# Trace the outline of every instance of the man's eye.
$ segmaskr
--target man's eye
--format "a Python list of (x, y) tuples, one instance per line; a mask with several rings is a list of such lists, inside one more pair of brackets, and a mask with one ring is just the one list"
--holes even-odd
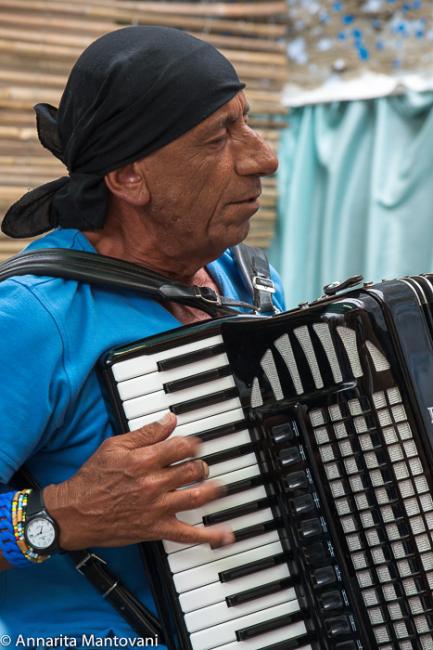
[(212, 144), (216, 145), (224, 143), (226, 139), (226, 135), (225, 135), (214, 139), (215, 140), (210, 141), (210, 144)]

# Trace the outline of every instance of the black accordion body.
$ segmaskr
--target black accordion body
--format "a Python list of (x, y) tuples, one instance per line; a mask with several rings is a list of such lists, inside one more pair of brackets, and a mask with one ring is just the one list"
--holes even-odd
[(433, 500), (432, 496), (433, 372), (433, 275), (366, 286), (269, 318), (240, 315), (201, 323), (145, 339), (112, 351), (103, 360), (103, 372), (116, 413), (118, 431), (132, 430), (156, 419), (169, 408), (179, 417), (175, 435), (197, 435), (203, 440), (202, 451), (213, 477), (227, 485), (227, 495), (200, 509), (179, 513), (179, 518), (196, 526), (227, 522), (236, 533), (236, 544), (218, 549), (167, 542), (143, 544), (147, 567), (169, 650), (291, 650), (297, 648), (320, 650), (433, 650)]

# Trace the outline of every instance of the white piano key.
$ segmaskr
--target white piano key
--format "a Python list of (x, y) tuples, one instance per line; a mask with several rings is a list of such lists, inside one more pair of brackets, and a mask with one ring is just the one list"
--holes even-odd
[[(250, 443), (252, 442), (248, 429), (244, 429), (244, 430), (233, 433), (202, 443), (200, 447), (200, 455), (203, 456), (225, 451), (231, 448)], [(176, 434), (177, 427), (173, 433)]]
[(226, 353), (221, 353), (209, 359), (203, 359), (184, 366), (164, 371), (151, 372), (116, 384), (121, 400), (126, 400), (151, 393), (156, 391), (163, 390), (163, 384), (192, 376), (211, 370), (222, 367), (228, 366), (228, 359)]
[[(236, 471), (230, 472), (219, 477), (218, 482), (222, 485), (230, 485), (249, 478), (253, 478), (260, 475), (260, 468), (258, 464), (256, 464)], [(218, 502), (215, 501), (208, 505), (216, 504)], [(222, 502), (222, 499), (217, 500)]]
[[(218, 477), (218, 481), (220, 485), (227, 485), (238, 482), (238, 481), (256, 477), (260, 475), (260, 469), (257, 460), (253, 465), (246, 467), (241, 468), (237, 470), (225, 473)], [(184, 486), (178, 489), (183, 489), (190, 486)], [(211, 503), (217, 503), (217, 500)], [(198, 508), (197, 510), (202, 510), (202, 508)], [(222, 499), (218, 499), (218, 503), (219, 501)]]
[(222, 426), (231, 424), (239, 421), (245, 418), (242, 408), (234, 408), (233, 410), (229, 410), (206, 417), (192, 421), (186, 424), (178, 425), (175, 430), (177, 435), (192, 435)]
[[(255, 637), (241, 642), (235, 641), (235, 642), (218, 646), (218, 650), (265, 650), (266, 648), (278, 643), (299, 637), (306, 634), (306, 628), (304, 623), (301, 621), (291, 625), (282, 627), (272, 631), (259, 635)], [(301, 650), (312, 650), (312, 645), (305, 645), (298, 649)]]
[(162, 410), (167, 409), (173, 405), (187, 402), (201, 397), (205, 397), (221, 391), (235, 387), (234, 377), (228, 376), (210, 382), (171, 393), (166, 394), (163, 390), (123, 402), (123, 409), (128, 419), (135, 418)]
[[(236, 397), (207, 406), (177, 415), (178, 427), (188, 423), (193, 423), (227, 412), (240, 409), (241, 407), (241, 403), (238, 397)], [(147, 424), (154, 422), (162, 417), (167, 412), (167, 408), (158, 412), (153, 413), (137, 418), (130, 419), (128, 423), (129, 429), (131, 431), (139, 428)]]
[[(271, 508), (265, 508), (256, 512), (238, 517), (229, 521), (228, 524), (231, 530), (236, 531), (246, 527), (269, 521), (273, 518), (273, 514)], [(166, 553), (169, 554), (180, 551), (193, 546), (197, 546), (197, 544), (187, 544), (164, 540), (163, 543)], [(194, 527), (203, 527), (203, 524), (199, 524)]]
[(171, 555), (167, 558), (171, 570), (174, 575), (173, 580), (178, 593), (194, 589), (219, 580), (219, 572), (232, 568), (275, 554), (284, 552), (277, 531), (271, 531), (264, 534), (240, 541), (234, 544), (216, 549), (211, 549), (208, 544), (199, 545)]
[(113, 375), (117, 382), (123, 381), (150, 372), (157, 372), (157, 362), (166, 359), (172, 358), (223, 343), (223, 338), (219, 335), (215, 335), (166, 350), (152, 354), (146, 355), (145, 354), (129, 359), (112, 364)]
[[(293, 614), (299, 610), (299, 605), (297, 600), (293, 600), (261, 611), (257, 611), (253, 613), (191, 634), (190, 640), (193, 650), (211, 650), (225, 643), (236, 641), (236, 631), (282, 616)], [(299, 635), (298, 626), (293, 625), (294, 632)], [(305, 628), (302, 623), (299, 629)]]
[[(217, 478), (219, 480), (221, 475), (240, 469), (248, 467), (257, 463), (257, 458), (254, 452), (248, 454), (240, 455), (234, 458), (209, 466), (209, 479)], [(200, 450), (200, 456), (201, 454), (201, 448)]]
[(229, 621), (283, 603), (287, 603), (296, 600), (299, 607), (294, 588), (284, 589), (279, 591), (232, 607), (228, 607), (225, 601), (208, 606), (185, 615), (184, 619), (188, 632), (193, 633), (203, 629)]
[(183, 593), (179, 597), (179, 601), (181, 608), (184, 613), (188, 613), (196, 610), (222, 601), (227, 597), (259, 586), (290, 577), (290, 572), (287, 564), (283, 563), (270, 568), (262, 570), (252, 574), (241, 577), (227, 583), (216, 582), (194, 590)]

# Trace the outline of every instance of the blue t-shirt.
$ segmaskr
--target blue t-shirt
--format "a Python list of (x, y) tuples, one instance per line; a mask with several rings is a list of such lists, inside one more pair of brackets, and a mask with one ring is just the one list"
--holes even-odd
[[(95, 370), (98, 359), (107, 349), (180, 326), (179, 322), (160, 304), (135, 294), (107, 290), (69, 280), (24, 275), (0, 283), (0, 483), (7, 483), (16, 470), (25, 462), (41, 486), (60, 482), (74, 475), (105, 439), (113, 434), (107, 410)], [(0, 634), (40, 637), (80, 637), (84, 634), (102, 637), (112, 634), (125, 638), (136, 636), (131, 628), (75, 569), (67, 556), (60, 554), (43, 564), (0, 572)], [(143, 603), (155, 609), (136, 544), (118, 549), (95, 549), (96, 553), (107, 561), (112, 569)], [(230, 252), (225, 252), (220, 258), (209, 265), (208, 269), (224, 295), (249, 301)], [(54, 247), (96, 252), (86, 237), (76, 229), (58, 229), (30, 245), (31, 249)], [(274, 277), (278, 287), (274, 303), (282, 310), (283, 300), (278, 278)]]

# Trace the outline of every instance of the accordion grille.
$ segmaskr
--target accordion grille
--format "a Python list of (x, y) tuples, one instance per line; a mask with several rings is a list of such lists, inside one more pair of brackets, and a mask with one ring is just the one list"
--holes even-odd
[(340, 522), (352, 566), (378, 647), (403, 649), (413, 648), (412, 639), (417, 638), (421, 648), (433, 648), (432, 590), (433, 586), (433, 501), (399, 389), (395, 386), (372, 394), (372, 400), (354, 398), (321, 408), (310, 409), (309, 416), (323, 471), (328, 482), (337, 517)]

